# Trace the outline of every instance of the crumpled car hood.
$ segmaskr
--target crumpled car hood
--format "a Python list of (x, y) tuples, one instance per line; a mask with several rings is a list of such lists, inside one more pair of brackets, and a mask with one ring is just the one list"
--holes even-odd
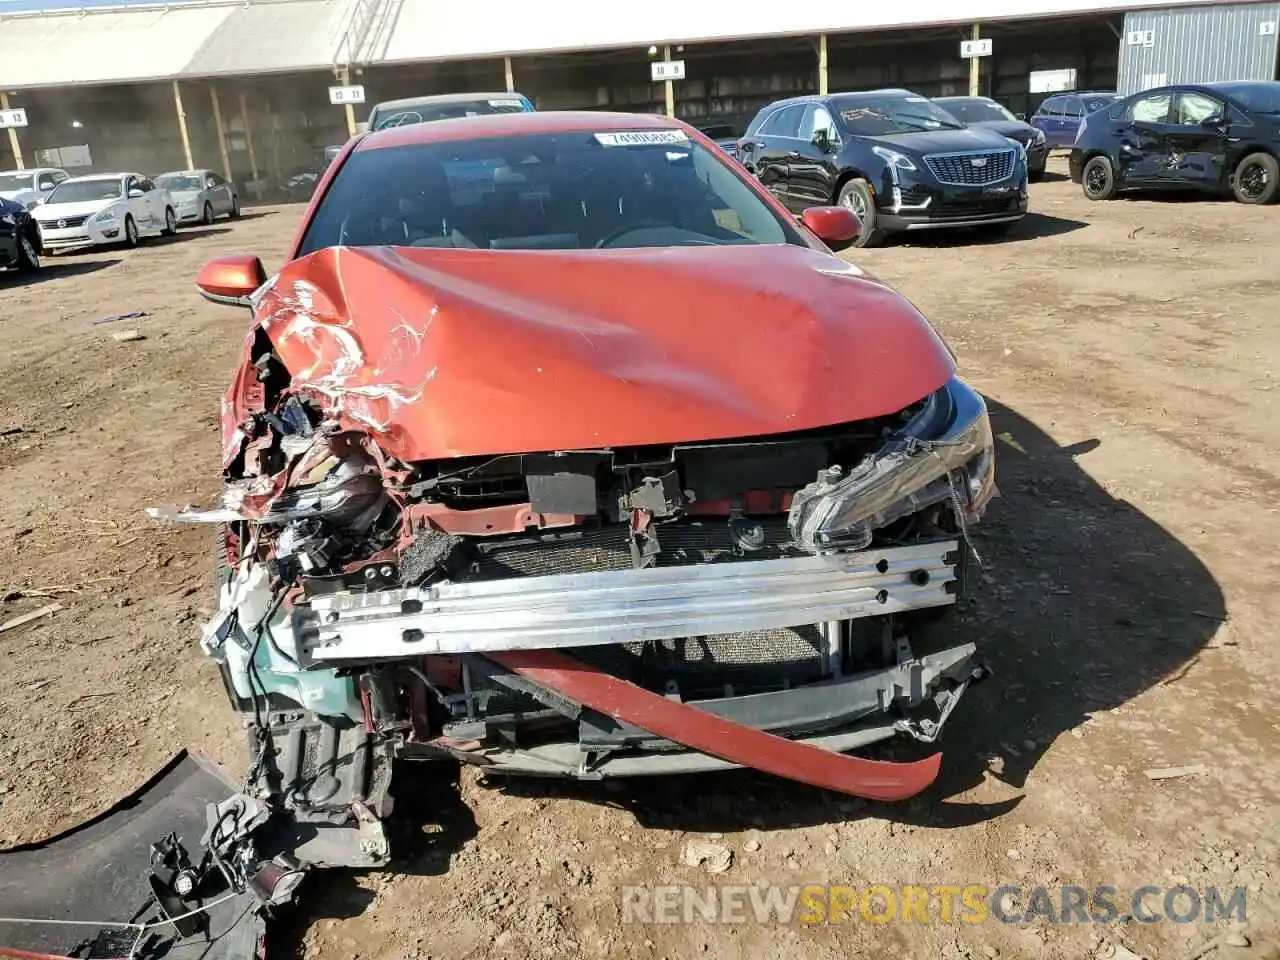
[[(386, 247), (326, 249), (292, 262), (260, 293), (254, 310), (299, 393), (310, 396), (347, 427), (371, 431), (385, 452), (404, 461), (494, 454), (689, 442), (793, 431), (893, 413), (939, 388), (953, 372), (952, 356), (930, 326), (903, 296), (849, 264), (807, 247), (772, 246), (660, 248), (607, 251), (502, 251)], [(247, 411), (245, 393), (252, 380), (243, 370), (223, 407), (229, 434)]]

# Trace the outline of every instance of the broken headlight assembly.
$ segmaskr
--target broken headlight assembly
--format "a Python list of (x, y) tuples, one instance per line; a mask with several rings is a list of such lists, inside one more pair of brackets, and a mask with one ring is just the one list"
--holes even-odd
[(797, 545), (815, 553), (836, 549), (862, 549), (870, 544), (874, 530), (939, 502), (950, 500), (962, 527), (980, 516), (995, 492), (993, 440), (986, 405), (981, 396), (961, 380), (954, 378), (931, 396), (903, 428), (888, 435), (880, 448), (852, 466), (832, 465), (821, 471), (816, 481), (796, 493), (788, 521)]

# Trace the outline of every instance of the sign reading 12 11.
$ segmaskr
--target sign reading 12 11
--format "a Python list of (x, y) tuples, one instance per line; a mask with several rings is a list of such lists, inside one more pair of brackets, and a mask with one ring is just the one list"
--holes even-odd
[(25, 127), (28, 125), (28, 121), (25, 109), (19, 108), (0, 110), (0, 128), (10, 128)]
[(335, 86), (329, 87), (329, 93), (331, 104), (337, 105), (354, 104), (361, 104), (365, 102), (365, 91), (363, 85), (351, 85), (349, 86)]

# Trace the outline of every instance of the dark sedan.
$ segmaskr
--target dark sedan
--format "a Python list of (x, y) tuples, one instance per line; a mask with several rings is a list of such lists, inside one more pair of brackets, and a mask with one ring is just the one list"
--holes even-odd
[(0, 197), (0, 268), (14, 268), (21, 272), (34, 272), (40, 268), (39, 252), (42, 246), (38, 225), (23, 205)]
[(991, 234), (1001, 233), (1024, 216), (1027, 208), (1027, 173), (1025, 153), (1020, 144), (990, 129), (968, 128), (930, 100), (904, 89), (790, 98), (764, 107), (753, 119), (739, 143), (738, 158), (780, 200), (798, 214), (808, 207), (836, 203), (849, 207), (864, 224), (856, 245), (872, 246), (891, 233), (952, 228), (979, 228)]
[(1071, 180), (1082, 184), (1084, 195), (1091, 200), (1109, 200), (1126, 187), (1153, 190), (1190, 190), (1232, 195), (1241, 203), (1267, 204), (1280, 197), (1280, 82), (1241, 81), (1161, 87), (1135, 94), (1088, 118), (1077, 138), (1070, 157)]
[(982, 97), (956, 96), (935, 98), (935, 102), (966, 126), (988, 129), (1022, 143), (1027, 155), (1028, 179), (1036, 183), (1043, 178), (1049, 150), (1044, 132), (1017, 117), (1005, 107), (993, 99)]

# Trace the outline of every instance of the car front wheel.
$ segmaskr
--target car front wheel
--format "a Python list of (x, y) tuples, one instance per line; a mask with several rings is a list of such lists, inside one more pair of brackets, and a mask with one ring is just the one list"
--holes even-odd
[(206, 201), (203, 208), (202, 215), (202, 222), (206, 225), (211, 225), (214, 221), (215, 215), (211, 203)]
[(1086, 163), (1083, 169), (1081, 179), (1083, 192), (1086, 198), (1093, 201), (1111, 200), (1117, 195), (1115, 170), (1109, 158), (1105, 156), (1095, 156)]
[(177, 220), (174, 212), (171, 207), (166, 207), (165, 214), (165, 226), (162, 231), (162, 235), (167, 236), (174, 236), (177, 231)]
[(124, 245), (130, 248), (137, 247), (139, 242), (139, 238), (136, 225), (131, 215), (127, 215), (125, 219), (124, 228)]
[(26, 233), (19, 233), (18, 246), (17, 268), (20, 273), (32, 273), (38, 271), (40, 267), (39, 253), (36, 246)]
[(1268, 204), (1274, 201), (1280, 193), (1280, 163), (1271, 154), (1256, 152), (1246, 156), (1239, 164), (1232, 179), (1232, 190), (1236, 200), (1242, 203), (1258, 205)]
[(841, 188), (838, 195), (838, 203), (852, 211), (859, 218), (861, 229), (852, 246), (857, 247), (870, 247), (878, 245), (883, 241), (884, 235), (876, 226), (876, 208), (874, 196), (869, 185), (866, 181), (856, 179), (846, 182)]

